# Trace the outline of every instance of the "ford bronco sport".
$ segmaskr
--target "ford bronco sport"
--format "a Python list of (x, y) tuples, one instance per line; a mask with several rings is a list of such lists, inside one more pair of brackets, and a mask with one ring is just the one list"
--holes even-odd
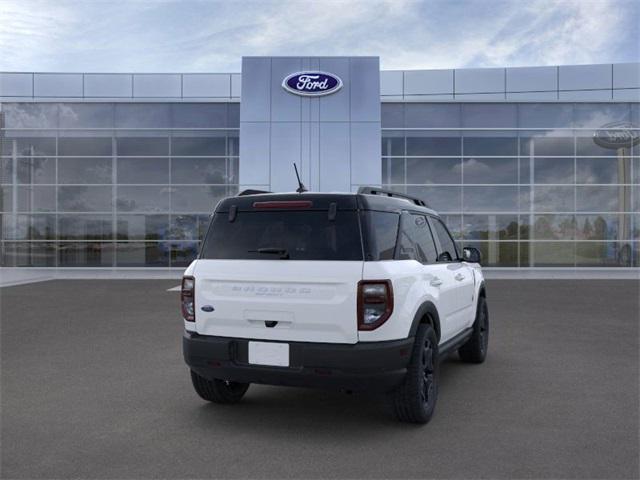
[(420, 199), (365, 186), (356, 193), (299, 193), (277, 194), (248, 191), (221, 201), (216, 208), (198, 258), (186, 269), (182, 282), (181, 303), (184, 325), (183, 349), (195, 391), (205, 400), (218, 403), (238, 403), (252, 383), (335, 388), (340, 390), (386, 392), (396, 419), (409, 422), (428, 423), (433, 413), (438, 393), (438, 362), (442, 357), (456, 350), (463, 362), (482, 363), (486, 357), (489, 331), (487, 302), (478, 249), (466, 248), (460, 253), (444, 222)]

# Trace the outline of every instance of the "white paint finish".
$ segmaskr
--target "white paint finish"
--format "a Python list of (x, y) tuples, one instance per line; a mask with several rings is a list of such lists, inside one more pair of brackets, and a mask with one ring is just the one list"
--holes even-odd
[(557, 68), (552, 66), (547, 67), (532, 67), (506, 68), (506, 92), (522, 92), (557, 91)]
[[(251, 184), (270, 184), (270, 124), (262, 122), (240, 122), (240, 156), (241, 160), (239, 166), (240, 183), (244, 185)], [(242, 141), (243, 138), (248, 139), (252, 141)]]
[(408, 95), (401, 99), (407, 102), (424, 102), (445, 101), (449, 101), (454, 100), (454, 94), (447, 94), (445, 95)]
[(550, 101), (557, 100), (558, 95), (557, 91), (553, 91), (545, 92), (528, 92), (506, 93), (506, 100), (519, 101)]
[(84, 91), (85, 97), (104, 98), (116, 97), (131, 98), (133, 94), (132, 85), (132, 75), (128, 74), (86, 74), (84, 80), (85, 89)]
[(231, 74), (231, 96), (234, 98), (240, 98), (241, 96), (241, 88), (242, 78), (241, 74)]
[(34, 97), (83, 97), (83, 82), (81, 74), (34, 74)]
[(626, 63), (622, 64), (613, 64), (613, 89), (624, 88), (640, 88), (640, 63)]
[(396, 96), (401, 98), (403, 94), (403, 71), (380, 71), (380, 86), (381, 96)]
[(271, 122), (271, 139), (270, 154), (271, 158), (270, 167), (271, 190), (277, 192), (293, 192), (297, 187), (293, 164), (295, 161), (300, 169), (301, 131), (303, 127), (300, 122)]
[(379, 185), (382, 181), (381, 160), (381, 124), (378, 122), (355, 122), (351, 124), (351, 143), (350, 147), (351, 155), (351, 184), (366, 185)]
[(187, 98), (208, 97), (218, 97), (229, 98), (231, 95), (231, 79), (229, 74), (184, 74), (182, 78), (183, 84), (183, 97)]
[(405, 71), (404, 76), (404, 95), (419, 95), (432, 94), (436, 95), (441, 94), (453, 94), (454, 76), (453, 70), (421, 70), (419, 71)]
[(319, 126), (320, 127), (319, 170), (319, 191), (340, 191), (344, 192), (349, 191), (350, 185), (350, 126), (349, 122), (321, 122)]
[(135, 74), (133, 80), (133, 89), (135, 97), (155, 97), (172, 98), (170, 97), (180, 98), (182, 93), (181, 86), (181, 79), (179, 74)]
[[(289, 122), (294, 121), (299, 122), (301, 117), (301, 104), (305, 99), (299, 96), (286, 91), (282, 86), (283, 79), (290, 74), (301, 70), (301, 60), (298, 58), (286, 57), (274, 57), (271, 61), (271, 72), (270, 76), (271, 86), (270, 93), (271, 97), (270, 106), (271, 110), (269, 119), (273, 122)], [(269, 81), (266, 77), (263, 81)]]
[(599, 65), (583, 65), (559, 66), (559, 90), (607, 89), (612, 89), (612, 68), (611, 64), (603, 64)]
[(455, 71), (455, 92), (457, 97), (459, 94), (482, 93), (487, 93), (504, 92), (505, 88), (505, 70), (502, 68), (479, 68), (475, 69), (464, 69)]
[(14, 96), (19, 97), (31, 97), (33, 93), (32, 74), (26, 73), (0, 73), (0, 97), (10, 97)]
[(351, 85), (350, 106), (351, 110), (350, 117), (350, 121), (354, 122), (361, 121), (380, 121), (381, 116), (380, 97), (379, 57), (350, 57), (350, 81)]
[(266, 122), (270, 121), (271, 100), (271, 58), (265, 57), (243, 57), (242, 62), (242, 94), (240, 112), (241, 122)]
[(621, 101), (640, 102), (640, 89), (621, 89), (613, 91), (613, 99), (616, 101)]
[(320, 122), (329, 121), (349, 122), (351, 113), (349, 100), (353, 89), (353, 85), (350, 81), (350, 76), (349, 59), (344, 57), (334, 58), (319, 58), (319, 67), (320, 71), (330, 73), (339, 77), (343, 83), (343, 87), (336, 92), (319, 98), (319, 118)]
[(608, 90), (594, 90), (572, 91), (559, 91), (559, 101), (607, 101), (612, 100), (612, 92), (609, 88)]

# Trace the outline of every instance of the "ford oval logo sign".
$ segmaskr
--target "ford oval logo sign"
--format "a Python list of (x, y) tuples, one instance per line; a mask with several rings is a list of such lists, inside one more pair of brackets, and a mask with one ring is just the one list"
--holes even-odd
[(330, 73), (318, 71), (305, 71), (291, 74), (284, 79), (282, 84), (283, 88), (293, 94), (305, 96), (319, 96), (331, 94), (339, 90), (342, 86), (342, 80), (337, 76)]
[(638, 144), (640, 141), (640, 131), (637, 126), (634, 125), (627, 122), (615, 122), (604, 125), (595, 132), (593, 138), (595, 143), (604, 148), (615, 149), (627, 147)]

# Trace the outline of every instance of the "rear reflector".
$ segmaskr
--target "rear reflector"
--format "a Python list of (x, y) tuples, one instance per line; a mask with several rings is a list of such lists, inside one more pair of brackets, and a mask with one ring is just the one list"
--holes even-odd
[(312, 208), (312, 202), (307, 200), (300, 200), (298, 201), (272, 201), (254, 202), (253, 205), (254, 208), (263, 209), (283, 209), (288, 208), (299, 209)]

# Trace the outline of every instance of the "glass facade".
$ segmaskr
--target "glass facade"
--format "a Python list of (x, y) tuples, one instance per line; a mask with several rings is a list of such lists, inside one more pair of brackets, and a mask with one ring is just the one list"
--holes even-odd
[(443, 215), (459, 243), (480, 248), (486, 266), (509, 267), (621, 267), (640, 266), (640, 145), (609, 149), (600, 146), (593, 141), (596, 130), (614, 121), (639, 126), (639, 103), (439, 103), (382, 103), (382, 173), (384, 187), (419, 196)]
[[(1, 258), (3, 266), (64, 267), (185, 267), (197, 253), (211, 212), (219, 198), (237, 193), (239, 186), (239, 104), (234, 102), (206, 103), (135, 102), (127, 103), (4, 103), (0, 105), (0, 166)], [(622, 122), (640, 126), (639, 103), (386, 103), (382, 103), (382, 186), (419, 196), (442, 214), (459, 243), (480, 248), (487, 266), (512, 267), (640, 267), (640, 145), (609, 149), (594, 143), (593, 133), (607, 123)]]
[(1, 244), (3, 266), (74, 267), (185, 267), (196, 255), (211, 212), (219, 199), (236, 193), (238, 188), (239, 103), (137, 103), (5, 103), (1, 105), (2, 121), (0, 178)]

